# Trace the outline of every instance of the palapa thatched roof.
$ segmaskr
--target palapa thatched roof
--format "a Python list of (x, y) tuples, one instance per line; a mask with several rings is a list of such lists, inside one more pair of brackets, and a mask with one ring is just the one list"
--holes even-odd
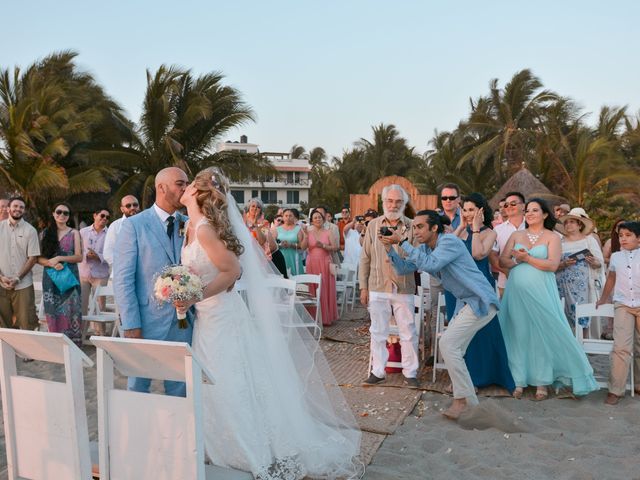
[(539, 197), (548, 201), (549, 203), (554, 204), (566, 202), (564, 198), (553, 194), (550, 190), (523, 165), (521, 169), (513, 175), (506, 181), (495, 195), (490, 199), (489, 204), (493, 209), (497, 209), (499, 203), (506, 193), (514, 191), (521, 192), (527, 200), (534, 197)]

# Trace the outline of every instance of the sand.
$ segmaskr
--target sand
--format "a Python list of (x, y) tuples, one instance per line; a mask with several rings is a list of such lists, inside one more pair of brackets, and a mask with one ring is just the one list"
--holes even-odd
[[(387, 436), (366, 432), (365, 449), (374, 456), (365, 473), (364, 479), (555, 479), (640, 479), (640, 396), (634, 398), (626, 397), (616, 407), (604, 406), (605, 389), (581, 399), (553, 398), (540, 402), (523, 399), (481, 397), (479, 406), (462, 415), (456, 423), (440, 415), (452, 400), (446, 395), (425, 391), (410, 415), (398, 427), (393, 417), (388, 422), (391, 434)], [(357, 334), (358, 323), (354, 322), (356, 332), (341, 332), (353, 346), (353, 352), (345, 352), (346, 344), (324, 347), (339, 383), (359, 379), (366, 368), (367, 340)], [(95, 369), (85, 369), (85, 386), (87, 413), (91, 440), (97, 440), (97, 409)], [(363, 406), (378, 404), (370, 396), (386, 394), (382, 407), (388, 406), (391, 390), (375, 387), (348, 395), (355, 413), (362, 423)], [(60, 381), (65, 375), (60, 366), (39, 362), (23, 363), (19, 361), (17, 370), (37, 377)], [(0, 434), (0, 479), (7, 478), (3, 430)], [(606, 374), (608, 362), (606, 357), (590, 357), (598, 373)], [(394, 395), (408, 398), (420, 392), (405, 390)], [(125, 388), (125, 379), (118, 375), (116, 379), (117, 388)], [(95, 348), (86, 346), (85, 352), (95, 359)], [(348, 354), (349, 366), (339, 363)], [(154, 391), (161, 391), (161, 384), (154, 382)], [(358, 311), (346, 318), (358, 318)], [(354, 385), (345, 388), (360, 389)], [(373, 453), (381, 442), (380, 450)]]
[(542, 402), (507, 398), (495, 399), (480, 398), (480, 404), (475, 411), (461, 417), (457, 423), (441, 416), (442, 409), (448, 406), (450, 399), (441, 394), (425, 393), (417, 407), (393, 435), (388, 436), (368, 467), (364, 478), (368, 480), (381, 479), (594, 479), (640, 479), (640, 399), (627, 397), (615, 408), (604, 405), (605, 389), (578, 400), (553, 398)]

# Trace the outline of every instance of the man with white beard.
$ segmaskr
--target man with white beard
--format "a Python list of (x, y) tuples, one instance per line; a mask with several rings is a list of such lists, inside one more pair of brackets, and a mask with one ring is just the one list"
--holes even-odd
[[(359, 278), (361, 293), (361, 303), (368, 308), (371, 319), (371, 338), (372, 370), (364, 384), (373, 385), (383, 382), (385, 378), (385, 368), (388, 358), (387, 342), (390, 318), (392, 314), (398, 326), (402, 356), (402, 369), (405, 384), (414, 388), (418, 387), (417, 375), (418, 369), (418, 338), (414, 323), (414, 304), (415, 282), (413, 273), (406, 275), (398, 275), (390, 262), (385, 247), (378, 237), (388, 235), (395, 229), (411, 242), (412, 238), (412, 221), (403, 215), (404, 210), (409, 199), (408, 195), (401, 186), (394, 184), (383, 188), (382, 195), (384, 215), (370, 221), (364, 236), (360, 259)], [(403, 258), (405, 254), (401, 250), (397, 253)]]

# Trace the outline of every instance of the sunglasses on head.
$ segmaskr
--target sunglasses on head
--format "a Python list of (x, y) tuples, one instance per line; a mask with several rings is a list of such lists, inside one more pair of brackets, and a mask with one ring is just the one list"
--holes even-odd
[(56, 210), (55, 213), (57, 215), (69, 216), (70, 214), (70, 212), (66, 210)]
[(442, 196), (441, 199), (443, 201), (452, 201), (458, 198), (458, 196)]
[(133, 207), (138, 207), (139, 205), (139, 203), (135, 202), (133, 203), (128, 203), (123, 206), (128, 209), (129, 209)]

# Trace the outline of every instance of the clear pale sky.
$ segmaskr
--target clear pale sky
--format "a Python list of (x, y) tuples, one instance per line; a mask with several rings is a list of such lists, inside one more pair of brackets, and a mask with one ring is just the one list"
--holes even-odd
[(26, 66), (54, 51), (69, 49), (79, 52), (78, 65), (91, 72), (134, 121), (139, 117), (146, 81), (145, 71), (163, 64), (178, 64), (198, 74), (220, 69), (257, 113), (257, 122), (223, 137), (236, 141), (243, 132), (264, 151), (288, 151), (293, 144), (324, 147), (330, 155), (339, 155), (361, 137), (371, 138), (371, 125), (392, 122), (418, 151), (425, 151), (435, 129), (450, 130), (468, 113), (469, 98), (486, 94), (491, 78), (499, 78), (502, 86), (519, 69), (531, 68), (549, 89), (570, 96), (595, 117), (601, 105), (629, 105), (631, 114), (639, 111), (640, 52), (638, 48), (639, 1), (553, 1), (339, 0), (244, 0), (212, 1), (116, 0), (99, 2), (62, 0), (56, 1), (8, 1), (2, 8), (2, 40), (0, 44), (0, 67)]

